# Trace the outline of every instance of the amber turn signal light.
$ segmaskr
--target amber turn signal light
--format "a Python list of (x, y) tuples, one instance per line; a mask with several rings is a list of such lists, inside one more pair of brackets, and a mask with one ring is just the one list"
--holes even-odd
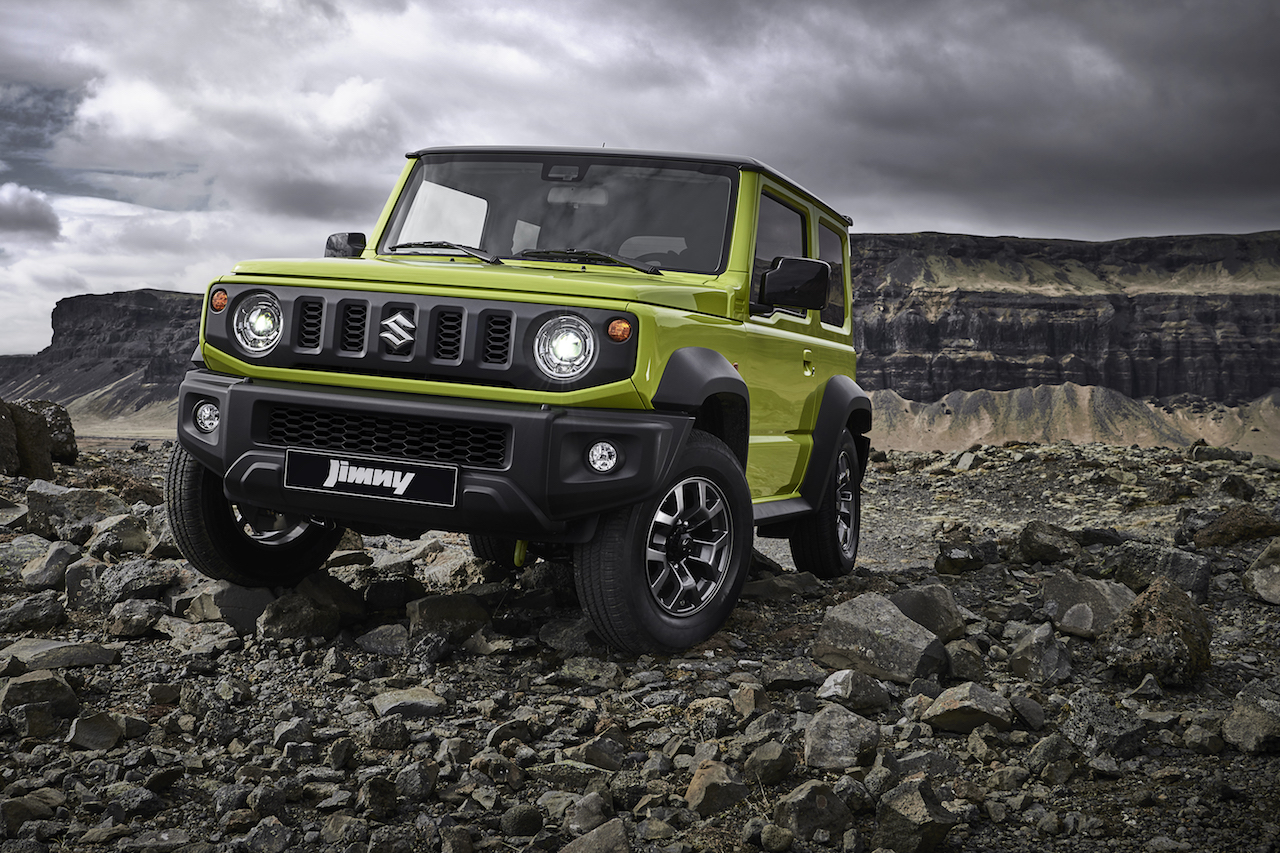
[(221, 289), (213, 291), (210, 300), (210, 307), (215, 313), (222, 312), (227, 307), (229, 299), (227, 292)]
[(625, 342), (631, 337), (632, 331), (632, 325), (629, 320), (621, 318), (616, 318), (610, 322), (607, 330), (607, 334), (610, 339), (616, 342)]

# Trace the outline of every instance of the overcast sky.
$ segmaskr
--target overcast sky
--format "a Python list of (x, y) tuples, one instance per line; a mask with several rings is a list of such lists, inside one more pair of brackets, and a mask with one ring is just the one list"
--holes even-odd
[(320, 254), (328, 232), (370, 229), (408, 150), (441, 144), (526, 144), (657, 148), (756, 156), (829, 200), (863, 232), (934, 231), (1097, 240), (1147, 235), (1280, 229), (1280, 5), (1272, 0), (936, 0), (629, 0), (559, 0), (514, 2), (402, 0), (5, 0), (0, 5), (0, 353), (34, 352), (49, 344), (49, 313), (59, 297), (148, 287), (196, 292), (240, 258)]

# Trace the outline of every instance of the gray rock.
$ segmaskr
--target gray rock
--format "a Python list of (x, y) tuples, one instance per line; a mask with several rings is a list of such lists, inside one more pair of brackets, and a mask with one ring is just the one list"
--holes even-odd
[(1095, 639), (1137, 595), (1127, 587), (1115, 582), (1078, 577), (1070, 571), (1063, 569), (1048, 577), (1041, 586), (1045, 611), (1059, 631), (1088, 639)]
[(852, 824), (853, 816), (843, 801), (828, 784), (819, 780), (809, 780), (795, 788), (779, 799), (774, 808), (773, 823), (790, 831), (796, 837), (807, 841), (813, 839), (816, 834), (823, 833), (829, 838), (839, 838)]
[(795, 766), (795, 758), (791, 751), (776, 740), (771, 740), (754, 749), (743, 766), (747, 778), (765, 786), (771, 786), (785, 779)]
[(337, 608), (318, 603), (308, 596), (297, 592), (285, 594), (269, 603), (256, 621), (256, 630), (259, 637), (274, 639), (321, 637), (331, 638), (338, 633), (342, 621)]
[(1062, 528), (1036, 518), (1023, 527), (1019, 534), (1018, 544), (1026, 563), (1057, 563), (1073, 559), (1081, 554), (1081, 548), (1069, 532)]
[(51, 431), (48, 424), (41, 415), (16, 404), (7, 404), (0, 400), (0, 408), (7, 408), (10, 421), (13, 426), (14, 442), (18, 463), (15, 473), (22, 477), (50, 479), (55, 475), (52, 458), (53, 444)]
[(1132, 758), (1140, 751), (1145, 738), (1145, 725), (1133, 712), (1118, 706), (1105, 697), (1087, 688), (1081, 688), (1069, 697), (1064, 716), (1059, 725), (1059, 731), (1087, 756), (1092, 758), (1106, 752), (1118, 759)]
[(945, 647), (948, 663), (948, 672), (951, 678), (966, 681), (982, 681), (986, 675), (986, 667), (981, 649), (971, 640), (967, 639), (949, 641)]
[(1129, 540), (1109, 550), (1103, 563), (1104, 571), (1134, 591), (1140, 593), (1159, 577), (1166, 577), (1191, 595), (1196, 602), (1202, 604), (1207, 600), (1212, 573), (1210, 560), (1206, 557), (1177, 548), (1133, 540)]
[(877, 827), (870, 844), (878, 848), (887, 848), (898, 853), (926, 853), (941, 846), (951, 830), (960, 820), (943, 806), (927, 780), (917, 779), (905, 782), (882, 796), (877, 809)]
[[(172, 562), (139, 558), (112, 565), (103, 565), (97, 569), (97, 587), (90, 591), (85, 606), (89, 609), (107, 611), (115, 604), (128, 599), (158, 599), (165, 589), (176, 582), (179, 576), (177, 566)], [(71, 570), (69, 566), (68, 573), (68, 586), (70, 582)]]
[(161, 616), (166, 615), (167, 609), (161, 602), (153, 600), (130, 599), (117, 604), (112, 607), (104, 623), (104, 630), (112, 636), (134, 638), (142, 636), (153, 628)]
[(817, 692), (817, 698), (836, 702), (854, 711), (877, 711), (889, 707), (892, 698), (881, 682), (864, 673), (849, 669), (842, 669), (828, 676)]
[(67, 718), (73, 717), (79, 712), (80, 704), (78, 698), (68, 683), (59, 675), (47, 670), (38, 670), (9, 679), (0, 690), (0, 713), (7, 713), (18, 706), (35, 703), (47, 703), (54, 714)]
[(31, 630), (38, 631), (47, 630), (64, 622), (67, 615), (56, 591), (47, 590), (29, 596), (6, 608), (0, 610), (0, 633), (14, 633)]
[(1191, 597), (1166, 576), (1160, 576), (1118, 616), (1098, 638), (1095, 646), (1098, 655), (1133, 684), (1152, 674), (1164, 685), (1188, 685), (1200, 674), (1208, 670), (1211, 662), (1210, 649), (1213, 629), (1204, 613)]
[(72, 746), (89, 750), (107, 750), (113, 748), (120, 740), (124, 733), (122, 728), (111, 715), (103, 712), (96, 712), (78, 717), (72, 721), (66, 742)]
[(406, 626), (399, 624), (390, 624), (377, 627), (356, 638), (356, 644), (367, 653), (391, 657), (403, 657), (408, 650), (409, 632)]
[(1245, 687), (1235, 697), (1231, 712), (1223, 723), (1222, 736), (1226, 741), (1242, 751), (1254, 753), (1280, 751), (1280, 677), (1274, 677), (1264, 681), (1256, 682)]
[[(59, 527), (71, 523), (84, 522), (91, 525), (107, 517), (129, 513), (130, 507), (109, 491), (98, 489), (83, 489), (63, 487), (43, 479), (36, 479), (27, 489), (25, 495), (28, 507), (28, 530), (51, 540), (63, 538), (58, 533)], [(93, 529), (90, 525), (86, 530), (89, 535)], [(87, 536), (79, 544), (87, 541)]]
[(1072, 675), (1070, 651), (1056, 636), (1050, 623), (1044, 623), (1023, 636), (1017, 643), (1008, 660), (1009, 670), (1022, 678), (1044, 684), (1057, 684), (1068, 680)]
[(249, 853), (284, 853), (294, 848), (295, 840), (295, 833), (275, 816), (265, 817), (247, 833), (243, 841), (244, 847)]
[(907, 617), (886, 597), (877, 593), (866, 593), (827, 609), (811, 650), (815, 659), (834, 668), (851, 668), (875, 677), (906, 684), (914, 679), (941, 672), (946, 666), (945, 648), (939, 638), (930, 631)]
[(422, 687), (413, 687), (404, 689), (387, 691), (374, 697), (370, 703), (376, 713), (380, 716), (396, 715), (406, 718), (421, 718), (437, 716), (444, 713), (448, 707), (447, 701), (428, 688)]
[(945, 643), (963, 637), (965, 633), (965, 621), (949, 588), (941, 584), (932, 584), (924, 586), (909, 588), (890, 595), (890, 600), (909, 618), (927, 628)]
[(560, 853), (631, 853), (632, 848), (628, 839), (624, 821), (620, 818), (615, 818), (560, 848)]
[(877, 724), (839, 705), (832, 704), (824, 707), (811, 719), (804, 732), (804, 763), (811, 768), (831, 770), (840, 770), (869, 762), (880, 743), (880, 730)]
[(475, 597), (467, 595), (436, 595), (412, 601), (407, 606), (410, 633), (416, 636), (422, 634), (433, 634), (443, 636), (453, 643), (461, 643), (490, 621), (490, 615)]
[(1245, 572), (1242, 577), (1244, 588), (1251, 595), (1270, 604), (1280, 604), (1280, 537), (1273, 539)]
[(53, 543), (41, 536), (30, 533), (25, 533), (8, 542), (0, 542), (0, 577), (20, 573), (24, 566), (33, 560), (45, 554)]
[(72, 542), (55, 542), (49, 546), (45, 553), (29, 561), (21, 570), (21, 577), (24, 588), (30, 591), (38, 591), (64, 588), (67, 567), (81, 555), (81, 549)]
[(24, 638), (3, 648), (0, 653), (11, 656), (21, 661), (28, 670), (49, 670), (114, 664), (120, 659), (119, 649), (108, 649), (96, 643), (78, 643), (66, 641), (34, 638)]
[(255, 633), (258, 620), (276, 598), (275, 594), (269, 589), (261, 587), (245, 587), (223, 580), (206, 583), (190, 600), (184, 615), (193, 622), (222, 621), (229, 625), (241, 636)]
[(613, 815), (610, 805), (600, 793), (592, 791), (573, 801), (565, 811), (565, 826), (573, 835), (582, 835), (590, 832), (605, 824)]
[(48, 428), (50, 461), (66, 465), (76, 464), (79, 454), (73, 423), (66, 408), (62, 405), (49, 400), (21, 400), (11, 404), (41, 417)]
[(967, 682), (943, 691), (930, 705), (921, 717), (921, 721), (941, 730), (966, 733), (982, 725), (990, 725), (999, 730), (1009, 730), (1012, 720), (1012, 709), (1006, 699), (974, 682)]
[(126, 554), (140, 554), (146, 551), (150, 544), (150, 538), (143, 521), (131, 514), (118, 514), (95, 523), (92, 536), (85, 547), (86, 553), (98, 559), (105, 559), (109, 554), (117, 558)]
[(765, 664), (759, 673), (760, 680), (764, 687), (772, 691), (802, 690), (821, 685), (829, 675), (826, 670), (818, 666), (811, 659), (798, 657), (782, 661), (772, 661)]

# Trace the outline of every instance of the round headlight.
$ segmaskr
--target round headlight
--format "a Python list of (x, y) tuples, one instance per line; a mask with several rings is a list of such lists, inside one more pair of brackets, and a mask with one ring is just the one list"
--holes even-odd
[(251, 355), (263, 355), (271, 351), (279, 342), (282, 331), (282, 311), (278, 300), (270, 293), (255, 293), (240, 301), (235, 311), (232, 326), (235, 337), (242, 348)]
[(534, 342), (534, 355), (536, 364), (550, 378), (563, 381), (573, 380), (585, 374), (593, 363), (596, 346), (595, 334), (585, 320), (575, 315), (561, 315), (546, 322), (537, 332)]

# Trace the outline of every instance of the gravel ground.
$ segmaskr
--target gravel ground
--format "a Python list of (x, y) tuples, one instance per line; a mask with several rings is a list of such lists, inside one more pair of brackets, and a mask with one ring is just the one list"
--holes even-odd
[[(1280, 675), (1277, 608), (1246, 593), (1242, 577), (1269, 539), (1187, 550), (1210, 559), (1212, 575), (1203, 608), (1213, 631), (1210, 668), (1187, 686), (1138, 690), (1106, 665), (1089, 639), (1056, 634), (1071, 654), (1070, 675), (1056, 684), (1016, 678), (1007, 663), (1016, 627), (1046, 622), (1041, 590), (1048, 573), (1067, 566), (1082, 572), (1104, 565), (1109, 545), (1091, 544), (1063, 565), (1025, 561), (1018, 538), (1036, 518), (1077, 533), (1101, 529), (1170, 548), (1230, 508), (1244, 504), (1280, 519), (1280, 464), (1180, 450), (1065, 444), (973, 448), (970, 453), (878, 453), (864, 484), (860, 566), (856, 575), (827, 584), (796, 576), (785, 541), (758, 539), (752, 587), (720, 634), (683, 656), (629, 658), (611, 653), (584, 630), (565, 567), (540, 562), (517, 579), (495, 579), (467, 553), (463, 536), (435, 533), (415, 542), (368, 536), (332, 574), (368, 599), (389, 576), (406, 588), (472, 593), (492, 617), (478, 638), (457, 649), (378, 646), (375, 629), (411, 625), (403, 598), (349, 623), (333, 638), (268, 639), (251, 636), (185, 645), (161, 629), (131, 639), (112, 632), (101, 610), (69, 608), (61, 625), (0, 633), (0, 648), (23, 637), (99, 643), (120, 652), (116, 663), (61, 670), (86, 712), (105, 711), (135, 722), (121, 744), (95, 751), (67, 743), (69, 720), (47, 734), (23, 737), (16, 722), (0, 720), (2, 801), (53, 787), (66, 798), (47, 817), (10, 825), (6, 850), (559, 850), (592, 824), (586, 793), (602, 793), (600, 821), (620, 818), (629, 844), (588, 850), (871, 850), (882, 817), (865, 798), (882, 769), (906, 779), (913, 756), (934, 756), (925, 778), (958, 820), (935, 849), (959, 851), (1268, 851), (1280, 849), (1280, 756), (1223, 745), (1220, 727), (1241, 688)], [(967, 635), (982, 651), (980, 683), (1001, 695), (1031, 699), (1047, 721), (973, 736), (922, 726), (912, 697), (959, 683), (947, 676), (929, 683), (883, 683), (890, 703), (865, 714), (882, 732), (878, 758), (840, 772), (811, 768), (803, 760), (806, 727), (824, 703), (818, 689), (832, 668), (815, 664), (810, 649), (828, 608), (868, 591), (892, 593), (941, 582), (967, 614)], [(1142, 747), (1129, 758), (1076, 754), (1068, 771), (1019, 777), (1037, 743), (1057, 732), (1081, 689), (1095, 692), (1146, 723)], [(58, 472), (63, 485), (108, 489), (130, 504), (158, 502), (166, 449), (96, 450)], [(732, 807), (706, 815), (686, 806), (698, 760), (715, 758), (741, 773), (751, 750), (772, 737), (797, 759), (781, 779), (756, 784)], [(836, 837), (760, 834), (788, 793), (816, 779), (855, 804), (849, 831)], [(621, 746), (620, 767), (606, 782), (568, 782), (541, 771), (606, 735)], [(744, 684), (761, 684), (771, 709), (710, 732), (689, 705), (727, 696)], [(375, 699), (411, 687), (429, 687), (444, 709), (424, 718), (379, 716)], [(941, 542), (962, 540), (986, 546), (986, 564), (957, 574), (935, 572)], [(0, 609), (32, 599), (13, 567), (0, 568)], [(494, 730), (521, 720), (531, 729), (488, 751)], [(28, 483), (0, 477), (0, 496), (21, 503)], [(537, 832), (516, 832), (516, 812), (537, 810)], [(437, 776), (426, 794), (413, 786), (414, 773)], [(140, 788), (153, 793), (135, 807), (124, 794)], [(0, 550), (22, 535), (0, 527)], [(176, 561), (177, 583), (197, 581)]]

